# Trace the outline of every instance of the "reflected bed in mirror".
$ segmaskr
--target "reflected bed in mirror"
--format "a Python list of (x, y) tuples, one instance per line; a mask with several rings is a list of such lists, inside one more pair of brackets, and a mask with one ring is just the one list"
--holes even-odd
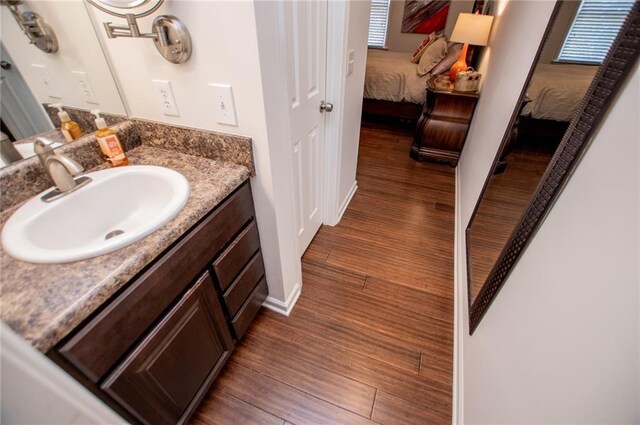
[(2, 137), (0, 156), (0, 167), (18, 161), (33, 154), (32, 144), (35, 136), (44, 136), (59, 144), (64, 142), (56, 109), (45, 106), (54, 103), (61, 103), (71, 119), (79, 124), (84, 134), (95, 132), (95, 124), (89, 110), (100, 109), (110, 125), (127, 118), (127, 112), (83, 0), (52, 0), (30, 2), (17, 6), (23, 9), (29, 9), (44, 17), (56, 34), (59, 49), (54, 53), (46, 53), (31, 45), (5, 6), (0, 6), (2, 31), (0, 50), (1, 111), (0, 118)]
[[(617, 25), (609, 23), (610, 33), (597, 48), (571, 45), (574, 34), (585, 29), (579, 27), (585, 15), (593, 17), (594, 10), (588, 9), (596, 2), (587, 0), (558, 2), (496, 158), (466, 231), (470, 331), (473, 332), (504, 282), (508, 274), (577, 163), (605, 109), (637, 57), (637, 35), (638, 5), (631, 0), (612, 3), (599, 1), (597, 13), (600, 20), (618, 20)], [(601, 21), (597, 26), (601, 29), (607, 24)], [(609, 15), (607, 8), (615, 7)], [(634, 48), (629, 49), (627, 42)]]

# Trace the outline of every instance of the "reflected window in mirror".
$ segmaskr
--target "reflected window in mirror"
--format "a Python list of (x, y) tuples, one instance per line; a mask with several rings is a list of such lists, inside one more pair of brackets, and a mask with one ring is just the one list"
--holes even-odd
[[(466, 231), (468, 287), (471, 327), (472, 332), (504, 281), (509, 270), (526, 243), (515, 236), (524, 227), (531, 229), (538, 225), (528, 217), (534, 207), (540, 186), (549, 179), (554, 179), (552, 167), (567, 168), (572, 164), (558, 164), (553, 158), (570, 143), (576, 123), (582, 118), (581, 112), (599, 70), (602, 59), (598, 55), (604, 42), (608, 51), (628, 15), (638, 11), (632, 0), (610, 1), (585, 0), (558, 2), (551, 19), (508, 129)], [(594, 42), (598, 51), (587, 52), (587, 47), (582, 48), (586, 55), (592, 55), (592, 60), (558, 62), (557, 57), (568, 57), (569, 51), (578, 52), (577, 48), (570, 47), (568, 41), (577, 39), (586, 26), (586, 19), (593, 26), (602, 26), (607, 34)], [(586, 146), (586, 137), (579, 146)], [(551, 198), (550, 193), (545, 193), (546, 198)], [(617, 20), (614, 26), (612, 16)], [(609, 30), (615, 27), (615, 33)]]

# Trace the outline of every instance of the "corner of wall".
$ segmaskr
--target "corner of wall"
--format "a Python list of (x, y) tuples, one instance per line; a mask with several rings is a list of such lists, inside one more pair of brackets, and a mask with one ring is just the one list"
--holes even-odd
[[(266, 137), (269, 160), (269, 169), (264, 171), (269, 174), (270, 186), (269, 190), (270, 206), (273, 216), (274, 225), (270, 231), (271, 237), (276, 239), (279, 252), (278, 261), (273, 261), (270, 265), (279, 282), (270, 283), (270, 294), (264, 304), (266, 308), (288, 316), (300, 295), (302, 284), (301, 262), (297, 247), (297, 237), (294, 225), (295, 221), (294, 200), (295, 196), (292, 159), (290, 149), (290, 133), (289, 110), (287, 101), (286, 58), (282, 43), (283, 19), (283, 10), (281, 4), (272, 2), (255, 2), (255, 20), (258, 43), (258, 51), (266, 125)], [(271, 291), (277, 285), (277, 291)]]
[(464, 371), (463, 364), (464, 336), (466, 329), (464, 320), (465, 316), (466, 297), (465, 294), (466, 282), (464, 264), (465, 249), (464, 240), (464, 226), (462, 222), (460, 187), (460, 176), (459, 169), (456, 167), (455, 178), (455, 200), (454, 245), (454, 336), (453, 359), (452, 408), (452, 425), (464, 424)]

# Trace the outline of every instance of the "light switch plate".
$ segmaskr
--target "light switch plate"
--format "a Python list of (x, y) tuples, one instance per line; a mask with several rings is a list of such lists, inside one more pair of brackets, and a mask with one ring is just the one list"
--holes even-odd
[(51, 77), (46, 66), (37, 64), (32, 64), (32, 66), (36, 72), (40, 81), (45, 89), (46, 92), (49, 97), (62, 99), (58, 87), (54, 80)]
[(355, 59), (355, 51), (352, 49), (348, 51), (348, 57), (347, 76), (351, 75), (354, 71)]
[(230, 85), (222, 84), (212, 84), (209, 84), (212, 90), (214, 99), (214, 112), (217, 123), (236, 126), (238, 125), (233, 96), (232, 88)]
[(72, 71), (78, 82), (80, 87), (80, 89), (84, 96), (86, 102), (89, 103), (98, 105), (99, 104), (92, 88), (86, 72), (82, 71)]
[(158, 95), (162, 111), (164, 115), (173, 116), (180, 116), (174, 96), (172, 90), (170, 82), (166, 80), (152, 80), (152, 82)]

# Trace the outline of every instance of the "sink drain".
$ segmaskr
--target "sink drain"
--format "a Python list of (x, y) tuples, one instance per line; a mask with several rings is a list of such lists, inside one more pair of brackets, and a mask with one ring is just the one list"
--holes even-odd
[(108, 240), (114, 237), (124, 233), (124, 231), (122, 230), (114, 230), (110, 232), (105, 236), (105, 240)]

